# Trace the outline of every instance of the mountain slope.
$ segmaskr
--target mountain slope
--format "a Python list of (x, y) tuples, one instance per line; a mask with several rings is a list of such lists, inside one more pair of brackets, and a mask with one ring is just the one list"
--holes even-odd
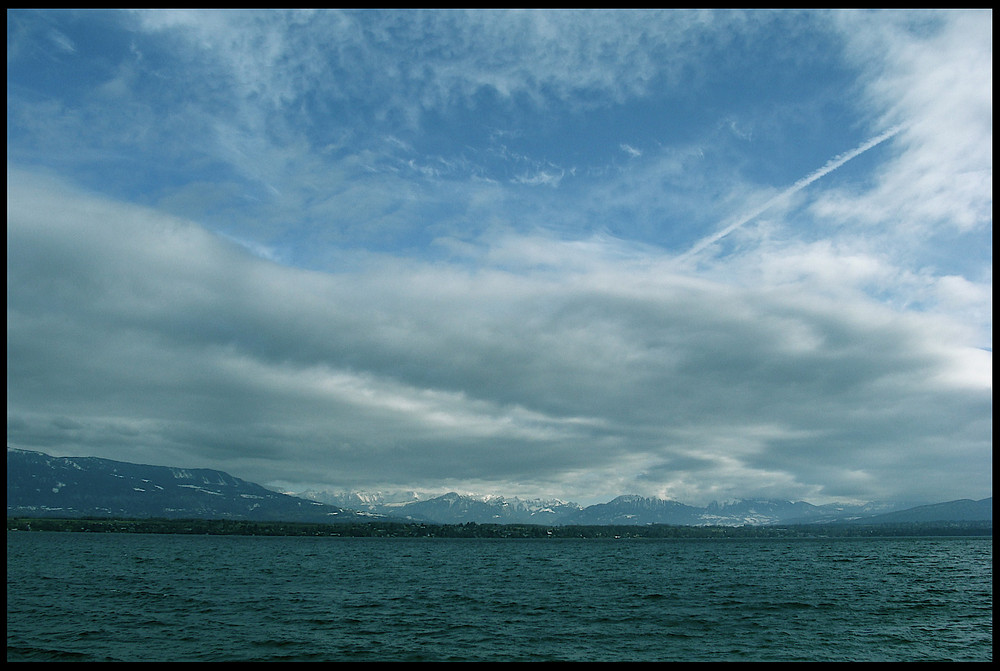
[(700, 515), (702, 509), (673, 501), (630, 495), (622, 495), (607, 503), (588, 506), (566, 521), (570, 524), (589, 525), (635, 525), (652, 524), (697, 525), (702, 524)]
[(416, 520), (431, 522), (439, 524), (459, 524), (468, 522), (502, 524), (563, 524), (567, 516), (579, 511), (578, 506), (561, 502), (524, 501), (516, 498), (464, 496), (451, 492), (440, 496), (392, 508), (394, 515)]
[(288, 521), (331, 522), (372, 520), (371, 516), (274, 492), (259, 485), (236, 478), (224, 472), (206, 469), (186, 469), (134, 464), (90, 457), (76, 458), (52, 457), (42, 453), (7, 448), (7, 516), (63, 517), (192, 518), (237, 519), (259, 521)]
[(976, 501), (965, 499), (928, 505), (873, 516), (859, 520), (858, 523), (871, 524), (904, 523), (955, 522), (974, 521), (992, 521), (992, 497)]

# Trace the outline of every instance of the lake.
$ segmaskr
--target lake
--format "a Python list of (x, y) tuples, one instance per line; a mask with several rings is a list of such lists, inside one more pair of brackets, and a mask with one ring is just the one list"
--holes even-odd
[(7, 534), (7, 661), (992, 661), (992, 537), (783, 539), (531, 539), (374, 538), (213, 536), (15, 531)]

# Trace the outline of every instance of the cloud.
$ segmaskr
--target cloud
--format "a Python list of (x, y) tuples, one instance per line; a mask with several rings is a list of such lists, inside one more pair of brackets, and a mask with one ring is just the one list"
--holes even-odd
[(630, 157), (637, 158), (642, 156), (642, 152), (639, 150), (627, 144), (622, 143), (620, 146), (621, 150), (629, 155)]
[[(991, 29), (982, 12), (951, 12), (838, 12), (827, 15), (843, 37), (846, 57), (858, 66), (857, 87), (852, 91), (866, 117), (889, 129), (782, 191), (771, 188), (747, 188), (739, 194), (745, 202), (762, 203), (730, 218), (729, 225), (701, 239), (689, 253), (715, 246), (719, 262), (702, 261), (706, 272), (721, 281), (749, 284), (807, 280), (811, 291), (846, 294), (859, 290), (895, 308), (950, 315), (952, 321), (965, 324), (965, 342), (980, 348), (992, 348), (992, 164)], [(865, 179), (848, 178), (857, 165), (874, 164), (872, 175)], [(944, 287), (964, 285), (967, 290), (949, 297)]]
[(60, 31), (56, 30), (52, 30), (49, 35), (50, 40), (56, 48), (58, 50), (65, 53), (71, 54), (76, 52), (76, 47), (73, 41), (66, 35)]
[[(324, 75), (358, 68), (365, 76), (348, 80), (326, 80), (330, 95), (368, 102), (372, 94), (356, 88), (374, 80), (372, 91), (384, 91), (383, 81), (390, 80), (398, 95), (381, 103), (408, 109), (414, 103), (425, 109), (439, 108), (473, 96), (485, 87), (508, 99), (523, 94), (541, 102), (548, 87), (553, 100), (599, 89), (617, 99), (642, 93), (664, 65), (656, 59), (670, 53), (679, 60), (684, 46), (696, 41), (711, 24), (729, 20), (723, 15), (682, 13), (608, 12), (571, 11), (563, 12), (482, 11), (460, 12), (325, 11), (315, 12), (204, 12), (166, 11), (136, 14), (143, 30), (171, 32), (214, 59), (213, 71), (234, 81), (246, 99), (253, 97), (277, 108), (299, 99)], [(385, 107), (376, 116), (390, 114)], [(413, 109), (403, 115), (412, 119)]]
[[(991, 23), (975, 12), (166, 12), (12, 13), (8, 28), (8, 441), (49, 451), (223, 469), (262, 482), (339, 487), (467, 488), (594, 501), (631, 491), (698, 502), (753, 494), (810, 500), (989, 496), (992, 488), (992, 178)], [(111, 34), (97, 58), (85, 37), (97, 19)], [(75, 54), (52, 51), (52, 28), (77, 44)], [(682, 263), (685, 250), (702, 248), (697, 265)]]
[(557, 187), (564, 175), (563, 171), (558, 173), (543, 170), (536, 173), (519, 176), (513, 179), (514, 183), (532, 186), (543, 185)]
[(852, 150), (831, 159), (821, 168), (805, 176), (783, 191), (749, 213), (741, 216), (721, 230), (700, 241), (691, 249), (681, 257), (681, 259), (695, 255), (759, 216), (779, 202), (789, 198), (819, 179), (839, 168), (849, 161), (895, 136), (902, 130), (902, 126), (896, 126), (868, 140)]
[[(780, 491), (792, 498), (822, 499), (955, 494), (989, 490), (989, 473), (975, 470), (991, 453), (991, 373), (932, 318), (897, 313), (859, 297), (836, 301), (788, 290), (743, 289), (669, 273), (667, 260), (605, 238), (585, 244), (516, 236), (495, 241), (485, 257), (502, 260), (501, 248), (531, 243), (548, 262), (515, 269), (492, 263), (477, 269), (374, 256), (351, 273), (317, 273), (275, 265), (189, 222), (89, 195), (13, 170), (8, 181), (8, 442), (76, 453), (90, 449), (112, 458), (223, 468), (262, 482), (318, 482), (337, 487), (379, 486), (432, 487), (455, 481), (493, 483), (496, 491), (545, 491), (587, 501), (622, 492), (617, 487), (696, 501), (729, 494)], [(954, 376), (956, 360), (965, 358), (967, 375)]]
[(843, 225), (848, 222), (869, 226), (876, 222), (892, 222), (897, 244), (906, 244), (906, 238), (924, 240), (943, 230), (951, 235), (992, 225), (992, 28), (989, 12), (961, 11), (930, 15), (889, 14), (896, 20), (873, 23), (868, 14), (838, 14), (847, 43), (847, 53), (858, 59), (876, 59), (867, 66), (866, 95), (887, 120), (905, 121), (906, 127), (896, 141), (903, 149), (881, 170), (876, 187), (863, 194), (834, 190), (818, 200), (814, 211)]

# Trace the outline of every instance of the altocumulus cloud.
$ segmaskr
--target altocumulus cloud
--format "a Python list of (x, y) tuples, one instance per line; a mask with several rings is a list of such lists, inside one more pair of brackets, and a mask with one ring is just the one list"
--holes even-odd
[(736, 496), (767, 495), (814, 501), (900, 498), (937, 500), (991, 494), (991, 353), (967, 346), (965, 337), (938, 316), (894, 311), (860, 294), (823, 295), (795, 283), (744, 286), (681, 274), (668, 256), (606, 236), (572, 242), (537, 234), (499, 234), (477, 251), (478, 266), (372, 255), (343, 272), (316, 272), (274, 264), (191, 222), (74, 189), (60, 181), (8, 167), (8, 444), (23, 447), (144, 462), (221, 468), (257, 482), (352, 488), (466, 488), (524, 495), (555, 495), (588, 503), (630, 491), (694, 502)]

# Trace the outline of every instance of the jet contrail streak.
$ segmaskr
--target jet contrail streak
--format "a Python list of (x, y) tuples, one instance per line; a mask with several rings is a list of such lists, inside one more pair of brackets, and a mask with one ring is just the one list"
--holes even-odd
[(864, 143), (853, 150), (840, 155), (830, 160), (824, 166), (796, 182), (792, 186), (769, 200), (761, 206), (740, 218), (720, 231), (701, 240), (687, 252), (678, 258), (684, 259), (693, 255), (718, 241), (755, 218), (781, 200), (794, 194), (858, 156), (896, 135), (902, 130), (903, 125), (897, 125)]

